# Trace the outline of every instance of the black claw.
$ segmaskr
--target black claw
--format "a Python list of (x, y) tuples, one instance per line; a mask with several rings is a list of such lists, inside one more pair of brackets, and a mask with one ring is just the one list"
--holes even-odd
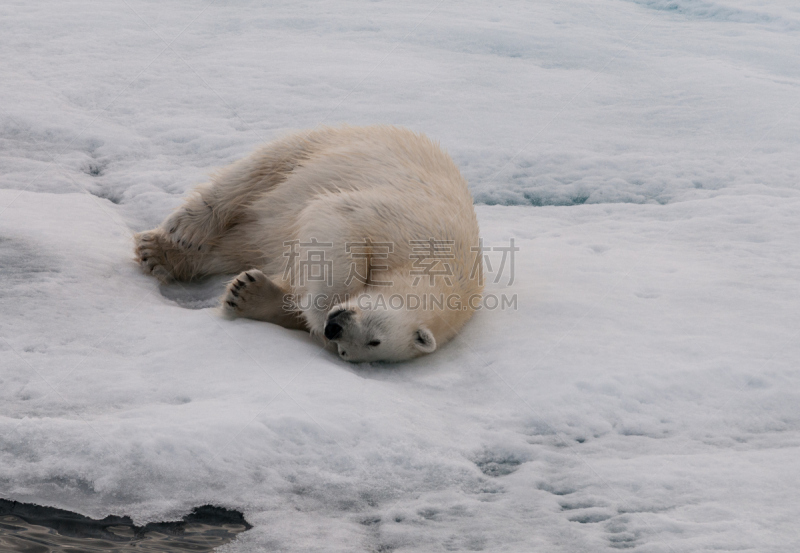
[(237, 307), (236, 303), (232, 301), (228, 301), (226, 302), (230, 307), (235, 308)]
[(236, 284), (237, 288), (239, 288), (244, 286), (244, 282), (241, 281), (237, 279), (235, 282), (235, 286)]
[(202, 247), (202, 245), (198, 245), (197, 250), (198, 251), (200, 251)]
[(256, 279), (248, 273), (245, 273), (245, 274), (250, 282), (255, 282)]
[(174, 233), (177, 229), (176, 225), (175, 227), (172, 227), (169, 231), (170, 233)]
[(239, 295), (238, 291), (234, 289), (232, 289), (231, 288), (230, 293), (235, 296), (233, 297), (238, 297)]

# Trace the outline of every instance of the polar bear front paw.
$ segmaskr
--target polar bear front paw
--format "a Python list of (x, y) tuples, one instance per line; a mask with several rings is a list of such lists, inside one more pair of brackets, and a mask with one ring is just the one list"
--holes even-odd
[(230, 317), (241, 317), (270, 322), (287, 328), (307, 330), (306, 322), (295, 308), (290, 295), (257, 269), (251, 269), (242, 273), (228, 285), (226, 293), (222, 299), (222, 306), (224, 314)]
[(264, 288), (270, 283), (268, 278), (259, 269), (253, 269), (240, 273), (228, 286), (226, 292), (222, 300), (222, 306), (226, 314), (233, 316), (248, 317), (259, 306), (264, 303)]

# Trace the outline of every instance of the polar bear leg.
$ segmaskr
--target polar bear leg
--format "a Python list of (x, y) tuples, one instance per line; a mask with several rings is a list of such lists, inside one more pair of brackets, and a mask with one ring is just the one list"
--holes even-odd
[(198, 186), (183, 205), (165, 220), (162, 226), (168, 237), (176, 244), (188, 250), (202, 251), (217, 238), (231, 229), (246, 222), (248, 209), (258, 198), (286, 180), (298, 164), (309, 158), (316, 145), (305, 136), (297, 135), (272, 142), (246, 158), (222, 170), (208, 183)]
[(299, 312), (292, 310), (288, 292), (279, 286), (258, 269), (251, 269), (240, 274), (229, 284), (226, 292), (222, 299), (221, 305), (226, 315), (233, 317), (249, 318), (274, 323), (286, 328), (307, 330), (306, 325)]
[(204, 189), (211, 187), (207, 184), (197, 188), (183, 205), (174, 211), (161, 225), (164, 235), (177, 246), (185, 250), (191, 250), (201, 252), (209, 247), (209, 243), (222, 232), (224, 223), (216, 217), (212, 205), (207, 202), (204, 197)]
[(164, 283), (175, 281), (188, 281), (194, 278), (212, 274), (236, 273), (247, 267), (251, 267), (261, 262), (258, 252), (246, 247), (243, 237), (244, 232), (234, 231), (214, 242), (212, 246), (200, 250), (184, 248), (170, 240), (163, 228), (157, 228), (134, 235), (136, 260), (144, 272), (154, 276)]

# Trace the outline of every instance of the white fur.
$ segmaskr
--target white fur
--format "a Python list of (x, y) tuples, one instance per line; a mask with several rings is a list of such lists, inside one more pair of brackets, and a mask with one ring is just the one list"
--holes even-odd
[[(478, 225), (467, 185), (449, 156), (428, 138), (405, 129), (388, 126), (325, 128), (291, 135), (264, 146), (250, 156), (220, 171), (209, 183), (199, 186), (188, 200), (158, 228), (137, 235), (137, 257), (144, 270), (163, 280), (186, 280), (210, 274), (244, 272), (230, 286), (222, 304), (229, 314), (265, 320), (323, 335), (329, 314), (342, 309), (349, 311), (342, 336), (335, 340), (341, 357), (353, 361), (398, 361), (433, 351), (454, 336), (473, 313), (469, 300), (480, 295), (482, 288), (472, 265), (482, 261), (473, 249), (478, 245)], [(285, 279), (288, 248), (285, 244), (293, 240), (311, 244), (312, 240), (333, 245), (324, 249), (331, 264), (331, 287), (324, 281)], [(440, 275), (431, 284), (425, 275), (414, 287), (412, 240), (453, 241), (448, 247), (449, 283)], [(437, 306), (431, 309), (378, 309), (394, 294), (458, 298), (463, 310)], [(384, 249), (376, 248), (367, 259), (354, 260), (345, 244), (366, 241), (393, 244), (393, 251), (383, 260)], [(389, 288), (346, 278), (354, 262), (363, 276), (369, 266), (387, 268), (376, 272), (374, 280), (394, 282)], [(298, 247), (293, 269), (299, 276), (301, 263), (316, 247)], [(288, 313), (279, 298), (294, 297), (302, 312)], [(318, 305), (303, 305), (309, 297)]]

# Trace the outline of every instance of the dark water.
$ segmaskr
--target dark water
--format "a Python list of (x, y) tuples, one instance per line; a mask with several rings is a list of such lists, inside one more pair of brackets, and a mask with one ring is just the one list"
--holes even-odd
[(98, 521), (68, 511), (0, 499), (0, 553), (84, 553), (102, 552), (107, 553), (178, 552), (209, 552), (234, 539), (236, 535), (251, 528), (241, 513), (211, 506), (198, 507), (180, 521), (148, 524), (144, 526), (135, 526), (129, 517), (110, 516)]

